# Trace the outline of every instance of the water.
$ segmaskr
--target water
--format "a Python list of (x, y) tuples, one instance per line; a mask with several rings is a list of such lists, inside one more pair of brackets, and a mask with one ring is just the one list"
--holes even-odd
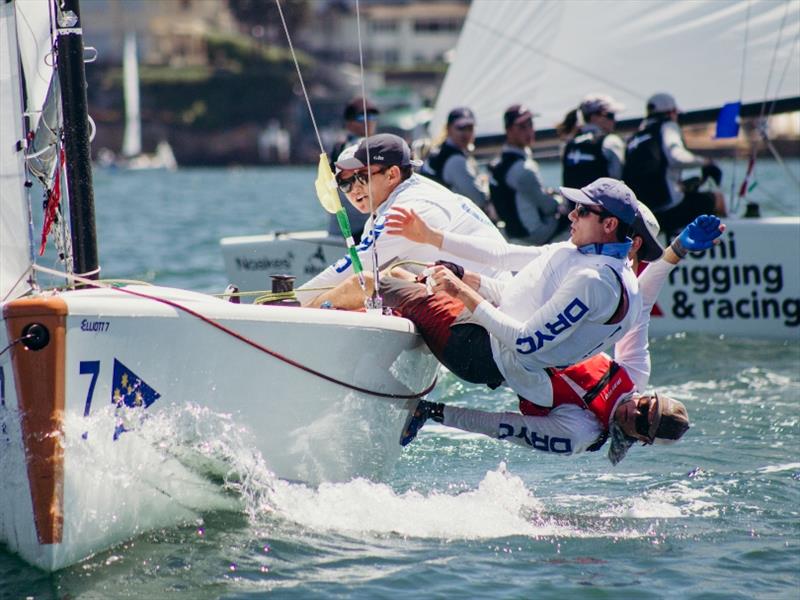
[[(265, 596), (307, 598), (387, 598), (407, 594), (421, 597), (550, 598), (798, 598), (800, 594), (800, 343), (725, 339), (688, 334), (653, 340), (653, 387), (687, 403), (694, 426), (681, 443), (668, 448), (637, 448), (613, 471), (601, 453), (561, 459), (437, 426), (426, 426), (385, 482), (359, 481), (313, 488), (277, 480), (248, 449), (246, 433), (192, 407), (152, 428), (179, 453), (190, 453), (228, 507), (189, 516), (184, 526), (153, 531), (55, 574), (42, 573), (0, 548), (0, 598), (259, 598)], [(183, 170), (176, 173), (96, 173), (97, 218), (104, 275), (219, 292), (226, 284), (218, 238), (275, 229), (323, 228), (326, 219), (311, 195), (312, 169)], [(758, 194), (766, 214), (797, 214), (800, 200), (773, 162), (760, 163)], [(497, 410), (515, 407), (511, 393), (492, 393), (445, 375), (433, 395), (434, 399)], [(543, 165), (545, 183), (557, 184), (557, 165)], [(119, 485), (134, 474), (115, 473)]]

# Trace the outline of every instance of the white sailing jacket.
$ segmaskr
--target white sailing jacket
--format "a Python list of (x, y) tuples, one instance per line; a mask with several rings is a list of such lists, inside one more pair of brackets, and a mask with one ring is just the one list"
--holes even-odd
[[(492, 281), (482, 276), (481, 293), (497, 306), (487, 300), (478, 305), (471, 320), (483, 326), (491, 335), (493, 356), (508, 385), (519, 394), (542, 406), (552, 406), (552, 391), (545, 368), (571, 365), (600, 352), (617, 342), (639, 319), (642, 309), (642, 301), (636, 277), (627, 260), (600, 255), (582, 253), (569, 241), (537, 248), (504, 251), (498, 244), (490, 251), (501, 268), (520, 269), (514, 278), (507, 282)], [(493, 245), (485, 244), (476, 248), (475, 243), (460, 237), (445, 234), (443, 249), (478, 260)], [(628, 291), (629, 309), (619, 323), (605, 324), (615, 312), (620, 301), (620, 279)]]
[[(365, 225), (365, 234), (357, 248), (359, 257), (366, 272), (371, 272), (373, 263), (372, 246), (377, 238), (378, 268), (384, 268), (399, 260), (410, 260), (431, 263), (441, 259), (457, 262), (469, 270), (493, 277), (502, 277), (503, 271), (487, 263), (459, 259), (454, 255), (431, 246), (413, 242), (401, 236), (384, 233), (385, 216), (393, 206), (398, 205), (416, 211), (430, 226), (443, 231), (467, 235), (471, 239), (484, 239), (499, 243), (505, 243), (501, 233), (472, 201), (427, 178), (414, 174), (395, 188), (388, 198), (377, 210), (377, 219), (370, 218)], [(353, 274), (350, 257), (346, 255), (297, 290), (299, 298), (303, 301), (312, 300), (320, 291), (304, 292), (304, 288), (334, 287)]]

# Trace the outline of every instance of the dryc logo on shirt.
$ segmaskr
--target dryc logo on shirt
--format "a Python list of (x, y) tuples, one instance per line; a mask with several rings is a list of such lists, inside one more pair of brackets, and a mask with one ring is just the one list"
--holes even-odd
[(521, 354), (530, 354), (540, 349), (548, 342), (555, 340), (557, 336), (571, 327), (581, 319), (589, 310), (587, 306), (578, 298), (574, 298), (558, 315), (554, 322), (545, 324), (545, 329), (550, 333), (545, 333), (540, 330), (535, 331), (534, 335), (516, 339), (517, 348), (517, 352)]

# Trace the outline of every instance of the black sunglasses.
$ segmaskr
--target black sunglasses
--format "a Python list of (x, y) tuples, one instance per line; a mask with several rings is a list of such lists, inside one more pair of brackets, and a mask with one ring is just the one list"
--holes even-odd
[[(359, 171), (349, 178), (341, 178), (337, 176), (337, 186), (344, 194), (349, 193), (352, 189), (353, 185), (357, 182), (367, 186), (369, 177), (366, 171)], [(384, 172), (387, 170), (382, 168), (371, 174), (374, 176)]]
[(577, 204), (575, 209), (578, 217), (582, 218), (587, 216), (591, 214), (597, 215), (601, 220), (608, 217), (612, 215), (606, 211), (596, 211), (591, 209), (585, 205), (581, 204)]
[(657, 395), (651, 399), (648, 399), (647, 410), (642, 412), (636, 416), (635, 423), (635, 429), (637, 433), (648, 439), (648, 444), (652, 444), (655, 436), (651, 437), (650, 430), (649, 416), (651, 411), (657, 410), (658, 400)]
[(611, 112), (612, 113), (605, 113), (602, 115), (611, 120), (615, 120), (615, 113)]

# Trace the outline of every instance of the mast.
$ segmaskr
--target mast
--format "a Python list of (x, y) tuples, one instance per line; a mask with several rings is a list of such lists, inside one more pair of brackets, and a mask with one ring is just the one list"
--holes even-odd
[(62, 10), (57, 9), (57, 65), (61, 89), (67, 181), (70, 211), (71, 235), (73, 254), (73, 272), (96, 280), (99, 268), (96, 235), (86, 85), (83, 55), (84, 51), (79, 6), (79, 0), (63, 0)]

